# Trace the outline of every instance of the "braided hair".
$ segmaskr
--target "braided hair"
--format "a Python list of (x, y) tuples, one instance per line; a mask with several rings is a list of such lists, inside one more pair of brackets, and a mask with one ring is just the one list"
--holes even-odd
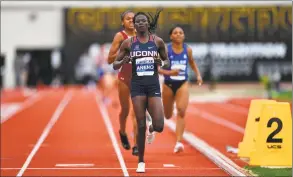
[[(137, 12), (134, 17), (134, 23), (135, 21), (135, 20), (138, 15), (142, 15), (146, 16), (148, 23), (150, 24), (148, 30), (151, 33), (155, 33), (156, 27), (157, 29), (157, 24), (159, 16), (162, 10), (163, 9), (158, 9), (155, 14), (154, 17), (149, 13), (148, 12), (148, 16), (145, 12)], [(152, 21), (149, 20), (151, 19)]]

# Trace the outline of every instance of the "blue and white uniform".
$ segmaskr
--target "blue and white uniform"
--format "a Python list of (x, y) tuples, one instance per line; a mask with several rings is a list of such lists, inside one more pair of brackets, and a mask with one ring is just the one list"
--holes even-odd
[(132, 61), (132, 68), (131, 91), (131, 97), (139, 96), (156, 97), (161, 97), (161, 95), (157, 65), (154, 61), (154, 57), (156, 57), (159, 55), (158, 48), (155, 43), (155, 35), (150, 35), (148, 42), (142, 43), (135, 37), (132, 38), (130, 56), (133, 60)]
[(170, 44), (166, 47), (168, 47), (168, 57), (170, 61), (170, 65), (168, 69), (167, 67), (166, 70), (171, 70), (178, 69), (180, 70), (179, 75), (175, 76), (172, 76), (164, 75), (164, 83), (172, 89), (174, 95), (175, 95), (177, 91), (188, 79), (188, 53), (187, 48), (189, 47), (185, 44), (183, 44), (183, 51), (179, 54), (175, 53), (172, 48), (172, 44)]

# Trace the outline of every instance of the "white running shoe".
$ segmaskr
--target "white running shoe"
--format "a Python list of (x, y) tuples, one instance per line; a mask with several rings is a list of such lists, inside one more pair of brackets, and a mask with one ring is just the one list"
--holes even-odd
[[(148, 144), (150, 144), (154, 141), (155, 137), (155, 132), (154, 131), (151, 133), (150, 134), (149, 129), (152, 124), (152, 122), (150, 121), (147, 121), (148, 126), (147, 133), (147, 140)], [(151, 118), (149, 119), (151, 120)]]
[(148, 113), (146, 116), (146, 121), (148, 125), (151, 125), (152, 123), (152, 119)]
[(147, 131), (147, 140), (148, 144), (150, 144), (154, 141), (155, 137), (155, 132), (149, 133), (151, 132)]
[(177, 153), (185, 151), (184, 150), (184, 146), (181, 142), (177, 142), (174, 148), (174, 153)]
[(140, 162), (139, 164), (138, 162), (138, 166), (136, 170), (137, 173), (144, 173), (145, 171), (145, 163), (144, 162)]

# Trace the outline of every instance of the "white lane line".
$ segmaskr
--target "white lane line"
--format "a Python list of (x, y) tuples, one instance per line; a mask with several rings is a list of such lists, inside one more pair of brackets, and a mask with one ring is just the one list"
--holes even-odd
[(33, 105), (34, 104), (41, 99), (43, 95), (40, 93), (36, 93), (36, 94), (29, 98), (27, 100), (20, 104), (20, 105), (19, 109), (16, 110), (12, 113), (8, 115), (2, 115), (2, 112), (1, 115), (1, 124), (5, 122), (17, 114)]
[(190, 114), (192, 114), (196, 116), (201, 116), (199, 117), (208, 120), (212, 122), (223, 126), (240, 133), (244, 134), (245, 130), (243, 127), (239, 126), (238, 125), (227, 120), (218, 116), (213, 115), (205, 111), (203, 111), (199, 109), (194, 106), (193, 105), (191, 110), (189, 109), (186, 111)]
[(57, 164), (54, 166), (59, 167), (92, 167), (95, 165), (93, 164)]
[(163, 167), (170, 168), (172, 168), (176, 166), (173, 164), (163, 164)]
[[(55, 167), (53, 168), (28, 168), (25, 170), (122, 170), (122, 168), (100, 168), (82, 167)], [(191, 168), (187, 168), (173, 167), (172, 170), (195, 170), (193, 171), (200, 170), (223, 170), (220, 168), (200, 168), (202, 167), (196, 168), (198, 167)], [(170, 170), (170, 168), (147, 168), (145, 169), (156, 170)], [(18, 170), (22, 168), (20, 168), (0, 168), (2, 170)], [(135, 170), (138, 168), (128, 168), (128, 170)]]
[(215, 97), (212, 99), (204, 101), (200, 100), (200, 99), (198, 100), (197, 96), (195, 96), (191, 98), (189, 102), (193, 105), (197, 103), (212, 103), (216, 106), (221, 107), (224, 109), (231, 110), (231, 109), (236, 112), (238, 112), (244, 114), (248, 114), (249, 108), (244, 107), (236, 104), (229, 103), (228, 100), (222, 100), (218, 98), (215, 98)]
[[(222, 154), (214, 148), (209, 145), (201, 139), (197, 137), (193, 134), (185, 131), (183, 135), (184, 140), (186, 141), (196, 149), (199, 151), (213, 162), (218, 166), (224, 170), (229, 174), (232, 176), (247, 176), (242, 172), (240, 170), (241, 168), (233, 162), (231, 160), (227, 160), (228, 158), (223, 159), (224, 155)], [(171, 120), (169, 120), (165, 119), (165, 123), (167, 127), (168, 127), (174, 132), (176, 132), (176, 124)]]
[(113, 127), (111, 122), (109, 116), (107, 109), (104, 104), (100, 99), (99, 94), (100, 96), (100, 92), (98, 90), (97, 93), (95, 97), (96, 98), (96, 102), (101, 112), (102, 116), (111, 140), (115, 151), (119, 161), (121, 167), (123, 172), (124, 176), (129, 176), (125, 162), (122, 154), (117, 141), (116, 136), (115, 136)]
[(43, 131), (40, 137), (35, 145), (33, 149), (26, 160), (21, 169), (18, 173), (17, 175), (18, 177), (23, 175), (24, 171), (26, 170), (32, 159), (37, 152), (44, 141), (50, 132), (52, 128), (59, 118), (63, 111), (70, 101), (72, 97), (72, 92), (70, 91), (68, 92), (67, 92), (58, 106), (50, 120)]
[(90, 163), (58, 163), (54, 166), (57, 167), (91, 167), (96, 166), (94, 164)]
[(249, 109), (250, 108), (245, 108), (245, 107), (230, 103), (226, 102), (225, 102), (221, 104), (217, 104), (220, 106), (228, 110), (232, 110), (243, 114), (248, 115)]

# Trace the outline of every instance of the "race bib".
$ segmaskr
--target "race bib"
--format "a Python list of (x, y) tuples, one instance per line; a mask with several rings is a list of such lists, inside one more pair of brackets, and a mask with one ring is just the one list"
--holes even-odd
[(185, 72), (186, 68), (186, 65), (184, 64), (173, 64), (171, 67), (172, 70), (177, 69), (179, 69), (180, 70), (179, 75), (175, 76), (170, 76), (171, 79), (176, 80), (186, 80)]
[(136, 72), (138, 76), (149, 76), (154, 75), (154, 59), (151, 57), (147, 57), (143, 58), (140, 58), (135, 60), (136, 64)]

